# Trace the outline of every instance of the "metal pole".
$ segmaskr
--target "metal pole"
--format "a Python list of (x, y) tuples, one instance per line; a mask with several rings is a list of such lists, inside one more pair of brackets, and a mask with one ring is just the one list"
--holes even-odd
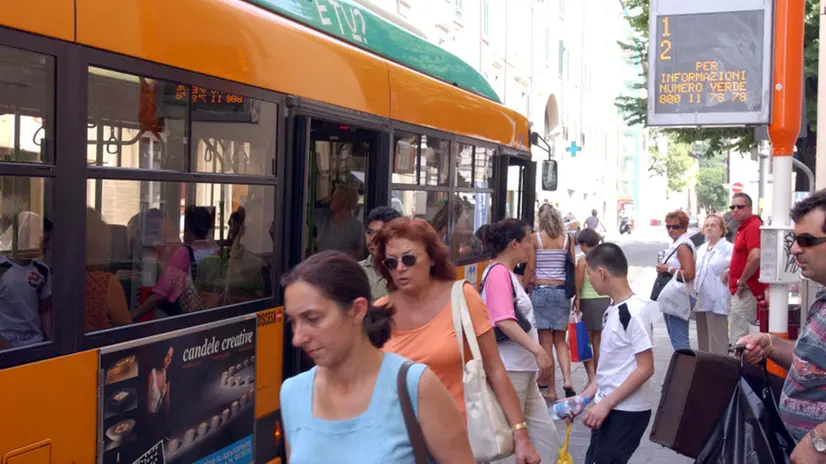
[[(790, 227), (790, 213), (792, 197), (792, 187), (791, 183), (794, 151), (801, 124), (802, 88), (805, 0), (775, 0), (775, 25), (772, 120), (769, 129), (773, 152), (773, 178), (772, 227)], [(780, 338), (788, 339), (788, 306), (789, 296), (787, 284), (779, 283), (770, 283), (769, 294), (769, 332)], [(784, 370), (772, 362), (768, 368), (774, 373), (785, 376)], [(765, 254), (772, 250), (763, 250)]]
[(762, 141), (758, 143), (757, 153), (758, 151), (759, 169), (758, 202), (758, 210), (761, 216), (766, 214), (765, 213), (764, 207), (766, 194), (768, 190), (768, 175), (771, 152), (771, 146), (769, 141)]
[(807, 177), (809, 184), (809, 189), (810, 193), (815, 193), (815, 176), (811, 169), (807, 166), (803, 162), (793, 158), (793, 166), (797, 168), (802, 171)]
[[(818, 100), (817, 105), (818, 115), (826, 115), (826, 79), (818, 80)], [(826, 159), (820, 162), (816, 162), (816, 172), (815, 181), (816, 190), (826, 188)], [(826, 149), (826, 117), (818, 118), (817, 131), (817, 146), (819, 152)], [(826, 43), (826, 24), (824, 24), (824, 15), (826, 15), (826, 0), (821, 0), (820, 9), (820, 26), (819, 36), (821, 45)], [(819, 47), (819, 73), (826, 75), (826, 47)]]

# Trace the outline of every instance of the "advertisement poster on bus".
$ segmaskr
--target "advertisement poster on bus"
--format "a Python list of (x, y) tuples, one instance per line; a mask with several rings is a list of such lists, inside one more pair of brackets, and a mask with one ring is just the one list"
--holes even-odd
[(252, 315), (174, 333), (167, 337), (134, 342), (101, 351), (102, 391), (100, 410), (99, 461), (105, 464), (133, 463), (206, 464), (244, 464), (253, 462), (253, 439), (254, 429), (256, 320)]

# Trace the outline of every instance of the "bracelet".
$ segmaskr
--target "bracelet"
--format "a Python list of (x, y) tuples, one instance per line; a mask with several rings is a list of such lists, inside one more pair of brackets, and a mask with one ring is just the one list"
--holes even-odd
[(514, 424), (511, 428), (514, 433), (518, 431), (519, 430), (528, 428), (526, 422), (522, 422), (520, 423)]
[(766, 358), (768, 358), (771, 354), (773, 350), (773, 345), (772, 338), (771, 334), (767, 333), (766, 334), (768, 338), (769, 345), (768, 347), (768, 351), (766, 354)]

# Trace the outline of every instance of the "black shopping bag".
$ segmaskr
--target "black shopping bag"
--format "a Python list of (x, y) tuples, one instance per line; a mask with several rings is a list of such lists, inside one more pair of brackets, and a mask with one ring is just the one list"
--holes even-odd
[(788, 464), (796, 442), (788, 432), (780, 417), (775, 396), (770, 384), (768, 373), (764, 363), (762, 376), (747, 375), (741, 358), (741, 376), (732, 394), (728, 406), (699, 455), (695, 463), (700, 464)]

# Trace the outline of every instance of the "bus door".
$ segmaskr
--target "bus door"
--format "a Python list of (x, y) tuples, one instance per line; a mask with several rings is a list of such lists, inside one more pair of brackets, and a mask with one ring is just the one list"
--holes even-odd
[[(291, 269), (308, 257), (321, 251), (336, 250), (346, 253), (360, 261), (367, 257), (364, 233), (368, 213), (375, 206), (387, 203), (387, 181), (388, 158), (378, 154), (387, 152), (389, 141), (387, 133), (377, 128), (364, 127), (327, 118), (299, 115), (293, 118), (292, 162), (288, 190), (286, 230), (286, 268)], [(294, 371), (284, 373), (291, 376), (310, 367), (309, 359), (286, 346), (287, 352), (292, 351)], [(379, 166), (381, 159), (387, 166)], [(288, 334), (284, 344), (289, 345)]]
[(516, 218), (521, 219), (533, 227), (534, 223), (536, 194), (535, 190), (536, 180), (536, 163), (526, 157), (505, 152), (499, 159), (498, 194), (499, 198), (497, 210), (497, 219), (508, 218)]

